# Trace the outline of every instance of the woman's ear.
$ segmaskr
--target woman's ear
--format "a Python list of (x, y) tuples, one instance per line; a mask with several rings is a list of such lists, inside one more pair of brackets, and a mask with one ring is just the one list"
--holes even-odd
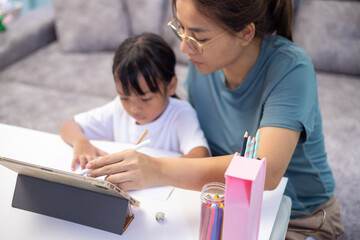
[(238, 36), (241, 42), (240, 43), (241, 46), (244, 47), (248, 45), (251, 42), (255, 35), (255, 27), (254, 23), (250, 23), (241, 30), (238, 34)]
[(178, 80), (176, 76), (173, 76), (168, 86), (167, 85), (167, 90), (168, 96), (171, 96), (175, 94), (176, 93), (177, 83)]

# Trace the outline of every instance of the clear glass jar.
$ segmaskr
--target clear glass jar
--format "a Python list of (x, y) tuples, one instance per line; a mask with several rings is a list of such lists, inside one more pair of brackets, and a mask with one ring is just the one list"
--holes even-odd
[(205, 184), (202, 189), (201, 194), (201, 213), (199, 235), (199, 240), (213, 239), (220, 240), (221, 236), (221, 232), (223, 219), (224, 208), (225, 188), (225, 184), (217, 182), (210, 182), (212, 183)]

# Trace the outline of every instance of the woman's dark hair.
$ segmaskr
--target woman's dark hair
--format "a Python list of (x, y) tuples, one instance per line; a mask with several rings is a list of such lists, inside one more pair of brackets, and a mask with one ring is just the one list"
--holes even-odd
[(112, 70), (116, 82), (117, 78), (121, 82), (123, 90), (126, 95), (130, 95), (131, 89), (134, 89), (140, 96), (145, 94), (139, 86), (138, 77), (140, 73), (143, 76), (151, 92), (160, 92), (159, 83), (160, 80), (166, 87), (168, 85), (175, 74), (175, 69), (176, 57), (171, 47), (158, 35), (150, 33), (142, 33), (144, 34), (134, 36), (127, 39), (117, 48), (114, 56)]
[[(250, 23), (254, 23), (256, 31), (254, 36), (262, 36), (265, 34), (273, 34), (275, 33), (284, 37), (292, 41), (292, 21), (293, 15), (292, 0), (214, 0), (193, 0), (193, 2), (199, 11), (206, 16), (214, 20), (223, 27), (233, 34), (237, 33)], [(176, 13), (176, 0), (173, 0), (173, 11), (175, 17)]]

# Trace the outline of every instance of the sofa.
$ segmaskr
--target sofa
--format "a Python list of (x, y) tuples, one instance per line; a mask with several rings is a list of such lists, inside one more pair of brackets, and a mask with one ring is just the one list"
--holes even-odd
[[(53, 0), (52, 4), (30, 11), (8, 25), (7, 31), (0, 33), (0, 123), (9, 124), (58, 134), (61, 123), (70, 118), (75, 114), (103, 104), (113, 99), (116, 95), (111, 68), (113, 53), (116, 46), (128, 36), (146, 31), (156, 33), (164, 37), (176, 52), (177, 60), (176, 72), (179, 79), (177, 94), (182, 99), (187, 98), (183, 84), (187, 71), (187, 57), (179, 51), (179, 42), (165, 24), (172, 19), (171, 0), (107, 0), (105, 5), (103, 1), (91, 0), (63, 1)], [(343, 1), (300, 0), (294, 1), (295, 11), (293, 30), (294, 41), (306, 50), (312, 58), (317, 74), (319, 96), (322, 113), (326, 148), (336, 181), (336, 196), (340, 204), (342, 217), (345, 228), (345, 235), (342, 239), (357, 239), (360, 235), (360, 224), (357, 218), (360, 213), (360, 201), (358, 196), (360, 177), (360, 165), (356, 161), (360, 153), (360, 88), (360, 6), (360, 1)]]

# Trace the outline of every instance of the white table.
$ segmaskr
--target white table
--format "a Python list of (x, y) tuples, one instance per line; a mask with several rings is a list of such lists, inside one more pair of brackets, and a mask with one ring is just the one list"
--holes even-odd
[[(0, 165), (0, 239), (38, 239), (74, 239), (78, 240), (101, 239), (178, 239), (184, 240), (197, 239), (200, 217), (200, 192), (175, 188), (168, 200), (157, 200), (153, 198), (139, 195), (134, 195), (141, 203), (140, 208), (133, 208), (135, 218), (123, 235), (119, 235), (58, 219), (10, 207), (17, 175), (18, 174)], [(69, 171), (73, 152), (71, 147), (64, 143), (58, 135), (57, 135), (8, 125), (0, 124), (0, 155), (53, 168)], [(287, 180), (284, 177), (277, 189), (273, 191), (265, 191), (264, 196), (259, 239), (268, 239), (271, 233), (275, 218)], [(156, 223), (155, 216), (158, 211), (165, 212), (166, 222), (162, 224)], [(108, 146), (107, 151), (111, 152), (117, 149), (118, 143), (100, 143), (103, 147)], [(150, 154), (165, 154), (152, 149), (144, 148), (140, 151)]]

